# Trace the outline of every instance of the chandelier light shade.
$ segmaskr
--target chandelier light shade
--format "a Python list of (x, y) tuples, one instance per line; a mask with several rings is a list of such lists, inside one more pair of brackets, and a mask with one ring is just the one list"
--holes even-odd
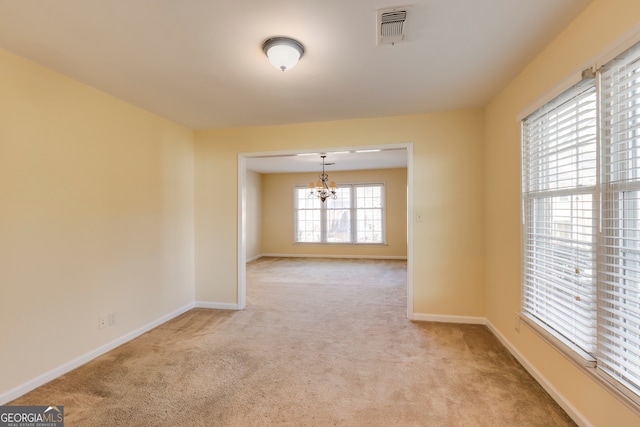
[(308, 197), (317, 197), (323, 202), (328, 198), (337, 199), (337, 184), (333, 181), (329, 181), (328, 174), (325, 173), (325, 155), (321, 155), (322, 161), (322, 172), (319, 176), (320, 180), (315, 183), (310, 181), (309, 188), (310, 193)]
[(293, 68), (304, 54), (304, 46), (296, 40), (284, 37), (276, 37), (266, 40), (263, 44), (263, 50), (273, 66), (284, 71)]

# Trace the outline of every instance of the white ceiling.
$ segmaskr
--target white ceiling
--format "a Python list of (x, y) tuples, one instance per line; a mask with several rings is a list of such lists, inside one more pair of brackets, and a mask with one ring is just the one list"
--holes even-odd
[[(214, 0), (0, 0), (0, 46), (154, 113), (193, 129), (271, 125), (402, 115), (482, 107), (522, 70), (564, 27), (588, 5), (591, 0)], [(298, 66), (284, 73), (271, 66), (260, 47), (265, 38), (285, 35), (299, 40), (307, 49)], [(381, 8), (410, 5), (405, 42), (390, 46), (376, 46), (376, 10)]]

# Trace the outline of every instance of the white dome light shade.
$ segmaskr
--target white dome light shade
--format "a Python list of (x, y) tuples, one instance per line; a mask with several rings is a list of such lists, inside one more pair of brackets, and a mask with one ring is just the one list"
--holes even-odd
[(268, 57), (270, 62), (277, 68), (281, 69), (284, 71), (293, 68), (297, 63), (300, 57), (299, 52), (291, 46), (283, 45), (275, 46), (268, 49), (266, 53)]
[(304, 48), (302, 44), (295, 40), (283, 37), (274, 37), (264, 42), (263, 49), (269, 60), (275, 67), (283, 71), (288, 70), (294, 67), (302, 56), (304, 52)]

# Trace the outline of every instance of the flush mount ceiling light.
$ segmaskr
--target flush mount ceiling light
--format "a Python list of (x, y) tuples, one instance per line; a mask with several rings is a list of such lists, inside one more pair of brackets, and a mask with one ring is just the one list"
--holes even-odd
[(269, 60), (275, 67), (284, 71), (293, 68), (304, 53), (304, 46), (296, 40), (285, 37), (274, 37), (265, 41), (263, 45), (263, 50)]

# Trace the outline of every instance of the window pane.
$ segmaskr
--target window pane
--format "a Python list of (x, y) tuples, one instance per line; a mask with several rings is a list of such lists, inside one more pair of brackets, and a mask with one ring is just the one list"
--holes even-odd
[(326, 217), (326, 243), (348, 243), (352, 242), (351, 227), (351, 186), (345, 186), (339, 187), (336, 193), (337, 199), (328, 199), (325, 201)]
[(349, 243), (352, 241), (351, 236), (351, 217), (350, 210), (346, 209), (327, 210), (326, 220), (327, 218), (327, 243)]
[(359, 185), (356, 189), (356, 196), (357, 200), (356, 205), (357, 208), (382, 208), (382, 186), (370, 186), (364, 187)]
[(321, 242), (320, 215), (320, 211), (309, 211), (298, 211), (297, 216), (296, 242)]
[(525, 231), (524, 266), (523, 271), (525, 286), (523, 294), (523, 305), (526, 312), (537, 319), (558, 334), (574, 343), (579, 348), (590, 354), (595, 354), (596, 313), (595, 252), (595, 214), (592, 195), (583, 195), (540, 198), (531, 200), (530, 214), (534, 217), (529, 221)]
[(526, 119), (523, 128), (524, 138), (529, 142), (522, 147), (525, 160), (523, 167), (526, 178), (523, 182), (523, 188), (527, 193), (552, 190), (571, 189), (579, 187), (594, 186), (596, 182), (596, 145), (597, 121), (595, 83), (592, 83), (586, 90), (582, 87), (569, 91), (575, 95), (559, 106), (553, 105), (544, 108), (535, 116)]
[(316, 243), (321, 242), (321, 208), (319, 199), (313, 197), (309, 197), (309, 193), (308, 189), (300, 188), (295, 189), (296, 200), (295, 221), (296, 219), (295, 230), (295, 242), (308, 243)]
[(599, 329), (599, 368), (611, 375), (627, 387), (640, 391), (640, 190), (615, 193), (609, 198), (603, 213), (602, 259), (600, 264), (599, 277), (601, 283)]
[(371, 186), (356, 186), (356, 243), (384, 243), (383, 216), (383, 185), (373, 185)]
[(620, 385), (640, 396), (640, 44), (606, 65), (602, 73), (602, 150), (603, 166), (602, 235), (600, 239), (601, 261), (599, 265), (600, 296), (599, 301), (598, 369), (610, 376)]
[(344, 187), (339, 187), (336, 192), (337, 199), (328, 199), (325, 201), (326, 209), (349, 209), (351, 206), (351, 186)]
[(524, 221), (523, 256), (523, 312), (561, 340), (568, 341), (571, 349), (595, 355), (596, 349), (597, 286), (595, 278), (596, 255), (595, 244), (596, 238), (597, 122), (596, 83), (592, 80), (582, 82), (526, 118), (523, 124), (523, 165), (522, 174)]
[(316, 197), (311, 197), (308, 189), (298, 188), (296, 190), (296, 205), (298, 209), (321, 209), (321, 204), (320, 200)]
[(357, 209), (357, 243), (383, 243), (381, 209)]

